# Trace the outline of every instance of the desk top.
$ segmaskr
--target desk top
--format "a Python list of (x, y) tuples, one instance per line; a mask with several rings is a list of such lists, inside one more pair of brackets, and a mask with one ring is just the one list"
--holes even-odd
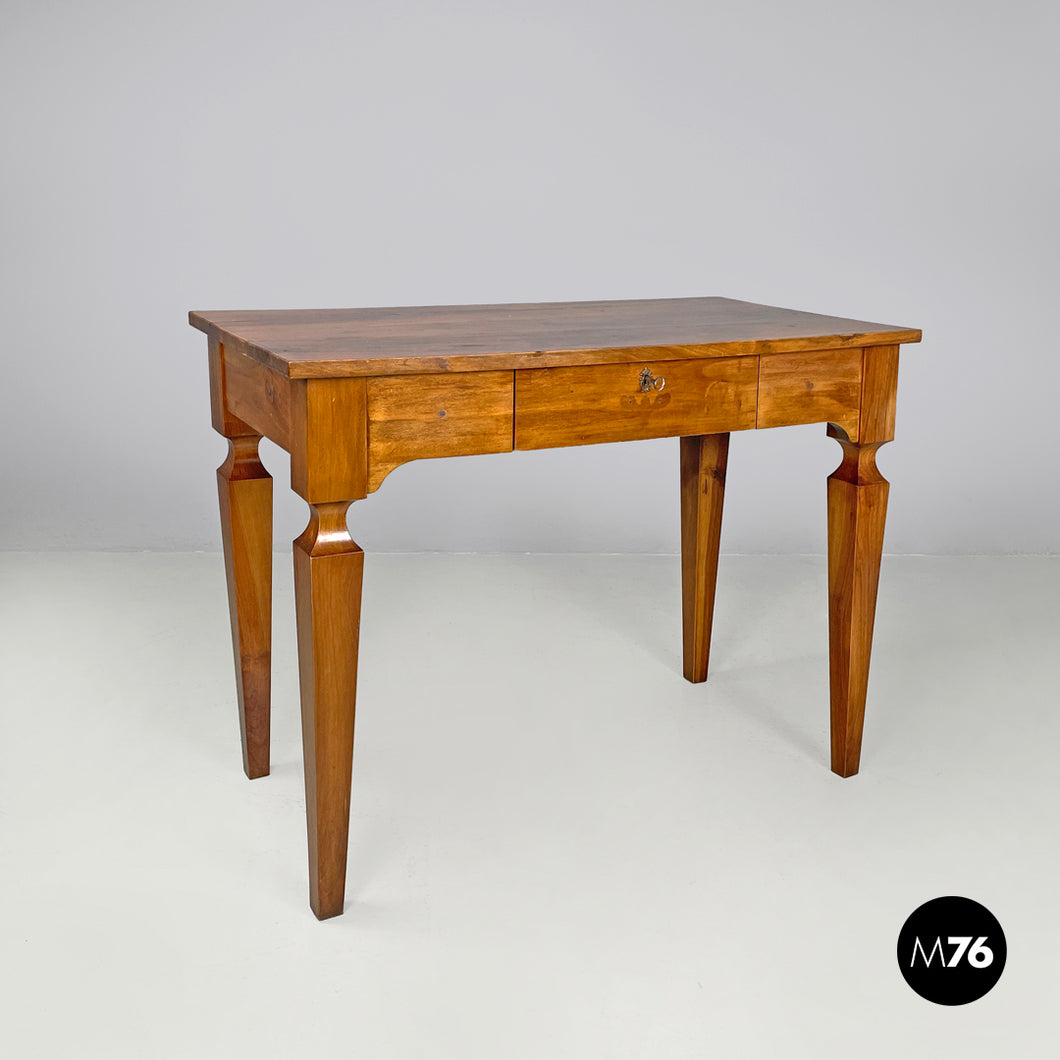
[(190, 312), (189, 323), (219, 341), (235, 345), (269, 367), (291, 378), (302, 378), (498, 370), (625, 362), (643, 358), (692, 359), (919, 342), (920, 330), (784, 309), (718, 297), (668, 299), (349, 309)]

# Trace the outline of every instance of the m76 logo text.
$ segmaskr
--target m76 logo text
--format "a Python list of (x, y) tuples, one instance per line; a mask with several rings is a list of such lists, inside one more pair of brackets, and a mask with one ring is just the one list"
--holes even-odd
[(989, 967), (993, 963), (994, 955), (990, 947), (986, 945), (988, 936), (982, 936), (974, 939), (974, 945), (972, 936), (947, 936), (946, 943), (956, 948), (947, 962), (941, 936), (936, 937), (930, 951), (927, 952), (919, 936), (915, 938), (910, 963), (911, 968), (916, 964), (918, 953), (926, 968), (930, 967), (937, 953), (941, 966), (948, 968), (956, 968), (964, 957), (973, 968), (981, 969)]

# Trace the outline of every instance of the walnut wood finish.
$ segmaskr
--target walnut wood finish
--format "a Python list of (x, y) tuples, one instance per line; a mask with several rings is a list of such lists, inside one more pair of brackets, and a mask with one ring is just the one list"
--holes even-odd
[(352, 501), (367, 496), (367, 415), (366, 382), (365, 378), (344, 378), (335, 380), (304, 380), (295, 384), (292, 392), (291, 469), (291, 488), (310, 503), (340, 500)]
[(867, 348), (863, 353), (859, 424), (857, 441), (862, 443), (873, 442), (881, 443), (892, 440), (894, 436), (896, 412), (899, 347), (895, 345)]
[(269, 774), (270, 734), (272, 558), (272, 478), (258, 459), (258, 435), (231, 437), (229, 456), (217, 471), (218, 491), (235, 664), (239, 720), (244, 770), (251, 780)]
[(269, 774), (271, 669), (272, 492), (272, 479), (257, 455), (261, 435), (231, 410), (231, 389), (227, 355), (221, 344), (212, 340), (209, 345), (211, 411), (214, 428), (229, 440), (229, 455), (217, 471), (219, 505), (230, 614), (243, 764), (246, 775), (252, 779)]
[(294, 385), (287, 377), (268, 368), (236, 349), (225, 347), (222, 352), (224, 362), (225, 390), (229, 408), (234, 415), (252, 427), (257, 432), (288, 451), (291, 447), (291, 392)]
[(898, 356), (897, 346), (864, 350), (859, 430), (854, 440), (838, 425), (829, 424), (828, 433), (840, 443), (843, 451), (842, 463), (828, 479), (828, 552), (831, 720), (831, 769), (844, 778), (856, 774), (859, 768), (869, 668), (889, 484), (879, 472), (875, 464), (877, 448), (893, 438)]
[(309, 524), (293, 546), (310, 879), (310, 905), (319, 920), (338, 915), (343, 911), (350, 796), (363, 554), (347, 532), (346, 513), (352, 500), (367, 496), (367, 412), (366, 379), (358, 377), (327, 380), (309, 379), (296, 383), (292, 392), (291, 417), (292, 488), (310, 503)]
[(368, 432), (368, 491), (376, 490), (390, 471), (407, 461), (425, 458), (505, 452), (513, 449), (513, 398), (514, 384), (512, 372), (479, 372), (405, 377), (370, 378), (367, 382)]
[[(341, 913), (344, 899), (363, 555), (345, 527), (348, 505), (375, 489), (393, 466), (416, 458), (680, 435), (684, 673), (693, 682), (707, 677), (729, 431), (823, 421), (844, 450), (841, 464), (828, 481), (832, 769), (846, 777), (858, 768), (888, 485), (875, 467), (875, 451), (894, 434), (898, 343), (919, 341), (920, 331), (717, 299), (677, 299), (628, 302), (242, 313), (191, 314), (192, 323), (209, 334), (213, 425), (231, 444), (218, 478), (246, 772), (253, 777), (267, 773), (271, 586), (271, 482), (256, 453), (262, 435), (290, 452), (292, 486), (310, 505), (309, 525), (294, 547), (312, 909), (321, 919)], [(667, 386), (642, 392), (639, 377), (646, 367)]]
[(742, 356), (820, 349), (849, 348), (920, 341), (919, 330), (778, 308), (724, 298), (699, 298), (356, 309), (190, 312), (190, 324), (292, 378), (499, 370), (666, 359)]
[(725, 481), (729, 446), (729, 433), (680, 438), (681, 510), (681, 569), (682, 581), (683, 665), (685, 678), (694, 684), (707, 679), (720, 544)]
[(860, 349), (768, 355), (760, 358), (757, 427), (762, 428), (817, 422), (835, 422), (851, 433), (857, 432), (863, 355)]
[(351, 539), (345, 523), (349, 502), (310, 505), (310, 523), (294, 544), (294, 564), (308, 840), (311, 908), (320, 920), (343, 912), (352, 770), (356, 683), (364, 552)]
[[(523, 450), (750, 429), (754, 427), (757, 380), (757, 358), (750, 357), (682, 361), (634, 362), (623, 364), (524, 370), (516, 373), (515, 414), (515, 449)], [(653, 379), (665, 381), (662, 389), (641, 390), (640, 377), (647, 368)]]

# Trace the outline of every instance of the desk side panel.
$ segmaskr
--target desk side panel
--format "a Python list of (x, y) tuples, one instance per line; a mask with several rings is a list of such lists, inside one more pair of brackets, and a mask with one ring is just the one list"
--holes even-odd
[(238, 349), (222, 345), (227, 408), (232, 413), (259, 433), (289, 451), (291, 430), (291, 392), (293, 384), (286, 376), (270, 369)]

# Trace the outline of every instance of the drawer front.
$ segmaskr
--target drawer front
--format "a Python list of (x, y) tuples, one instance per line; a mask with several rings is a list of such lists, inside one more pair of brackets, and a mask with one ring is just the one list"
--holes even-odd
[(367, 379), (368, 449), (368, 491), (376, 490), (390, 470), (413, 459), (504, 452), (513, 449), (513, 372), (504, 371), (375, 377)]
[(862, 368), (862, 350), (858, 348), (807, 353), (763, 355), (761, 359), (757, 427), (762, 428), (820, 422), (831, 422), (843, 427), (851, 437), (855, 437), (859, 423)]
[(515, 449), (533, 449), (673, 436), (708, 434), (753, 428), (755, 424), (758, 357), (683, 360), (520, 370), (515, 373)]

